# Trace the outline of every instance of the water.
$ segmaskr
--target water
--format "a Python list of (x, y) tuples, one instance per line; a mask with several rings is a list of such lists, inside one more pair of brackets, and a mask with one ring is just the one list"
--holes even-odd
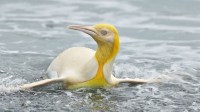
[[(200, 4), (200, 0), (169, 0), (165, 1), (157, 0), (125, 0), (123, 1), (105, 0), (100, 1), (88, 0), (52, 0), (40, 1), (42, 0), (1, 0), (0, 3), (0, 89), (0, 111), (131, 111), (140, 112), (144, 111), (149, 112), (196, 112), (200, 111), (200, 31), (200, 15), (199, 10)], [(83, 46), (95, 49), (97, 44), (87, 35), (80, 32), (68, 30), (65, 27), (72, 24), (91, 25), (103, 22), (110, 23), (115, 25), (119, 31), (121, 39), (121, 48), (115, 63), (113, 74), (118, 77), (123, 77), (142, 78), (146, 79), (153, 78), (161, 78), (163, 83), (155, 84), (149, 84), (136, 86), (124, 84), (116, 88), (106, 89), (88, 89), (68, 90), (56, 89), (52, 86), (44, 88), (37, 88), (31, 91), (18, 91), (17, 85), (34, 81), (41, 80), (44, 72), (52, 60), (56, 56), (65, 49), (74, 46)]]

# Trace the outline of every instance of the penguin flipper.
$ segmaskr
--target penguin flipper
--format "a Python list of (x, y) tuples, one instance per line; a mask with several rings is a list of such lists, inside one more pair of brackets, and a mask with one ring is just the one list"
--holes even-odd
[(55, 78), (51, 79), (46, 79), (39, 81), (27, 84), (25, 84), (19, 87), (22, 89), (30, 89), (35, 87), (44, 86), (49, 84), (63, 82), (64, 80), (64, 78)]
[(151, 81), (143, 79), (133, 79), (128, 78), (124, 79), (118, 79), (118, 83), (126, 83), (137, 84), (135, 85), (140, 84), (150, 83)]
[(158, 80), (154, 80), (150, 79), (152, 80), (141, 79), (135, 78), (137, 79), (126, 78), (124, 79), (118, 79), (118, 83), (128, 83), (137, 85), (140, 84), (153, 83), (157, 83), (161, 81)]

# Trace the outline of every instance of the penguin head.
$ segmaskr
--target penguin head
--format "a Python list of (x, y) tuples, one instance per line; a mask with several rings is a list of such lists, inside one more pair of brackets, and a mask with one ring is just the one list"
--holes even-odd
[(96, 58), (97, 57), (99, 61), (104, 62), (102, 63), (106, 62), (111, 59), (114, 59), (119, 50), (120, 45), (119, 41), (119, 37), (117, 29), (112, 25), (110, 24), (100, 23), (102, 24), (97, 24), (93, 26), (89, 26), (73, 25), (68, 26), (69, 30), (70, 29), (81, 31), (87, 34), (88, 34), (97, 42), (98, 46), (96, 54)]
[(97, 43), (98, 44), (113, 44), (114, 46), (114, 43), (118, 43), (119, 45), (119, 38), (117, 29), (112, 25), (111, 24), (99, 23), (101, 24), (97, 24), (93, 26), (86, 26), (76, 25), (72, 25), (68, 26), (69, 29), (78, 30), (90, 35)]

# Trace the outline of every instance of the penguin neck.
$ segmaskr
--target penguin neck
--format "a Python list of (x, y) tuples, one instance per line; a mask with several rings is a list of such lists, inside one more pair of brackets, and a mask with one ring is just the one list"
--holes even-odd
[(97, 51), (96, 49), (95, 57), (98, 63), (98, 70), (96, 76), (100, 76), (106, 78), (106, 79), (110, 78), (112, 70), (112, 67), (116, 56), (119, 50), (120, 46), (118, 36), (117, 34), (117, 37), (114, 38), (114, 42), (112, 43), (97, 42), (98, 46)]
[(96, 58), (98, 62), (99, 66), (102, 66), (106, 63), (112, 60), (114, 60), (117, 53), (114, 52), (114, 46), (110, 43), (105, 43), (107, 44), (103, 43), (98, 43), (98, 47), (96, 52), (95, 55)]
[(100, 84), (101, 82), (101, 85), (107, 85), (110, 79), (112, 70), (113, 63), (115, 59), (115, 57), (117, 53), (114, 52), (114, 46), (111, 44), (98, 43), (98, 47), (96, 53), (95, 52), (95, 57), (98, 63), (98, 69), (96, 74), (95, 79), (97, 79)]

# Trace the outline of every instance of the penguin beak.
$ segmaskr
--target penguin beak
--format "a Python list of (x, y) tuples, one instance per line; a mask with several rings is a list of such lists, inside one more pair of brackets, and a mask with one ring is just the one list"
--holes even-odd
[(69, 25), (68, 27), (69, 29), (81, 31), (87, 34), (88, 34), (93, 37), (98, 35), (98, 34), (96, 30), (93, 26), (88, 26), (74, 25)]

